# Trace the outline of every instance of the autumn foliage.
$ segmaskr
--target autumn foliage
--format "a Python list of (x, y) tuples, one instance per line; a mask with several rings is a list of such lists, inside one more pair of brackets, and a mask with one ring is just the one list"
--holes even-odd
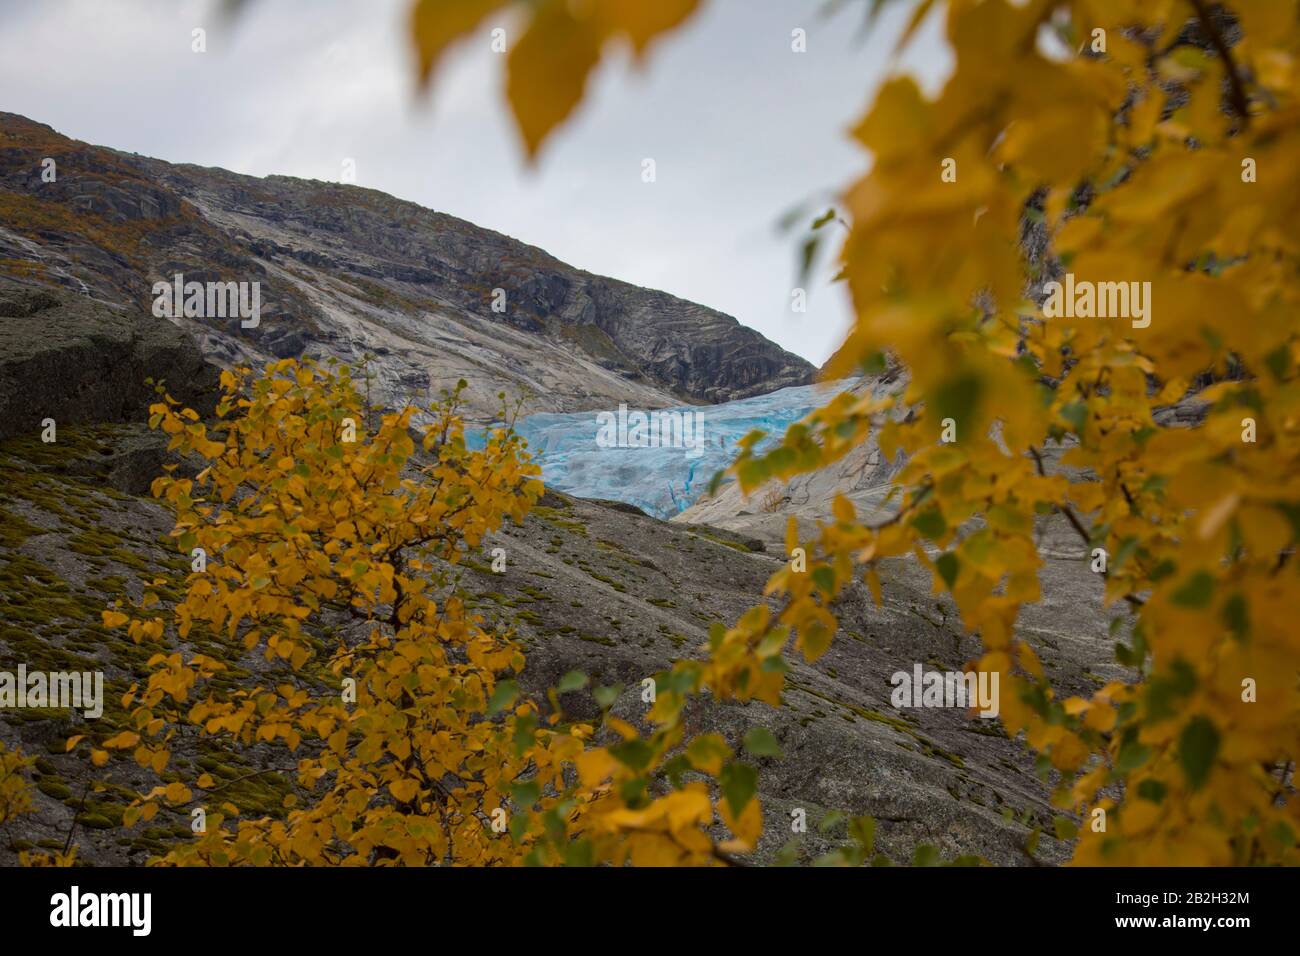
[[(158, 786), (128, 813), (147, 820), (163, 805), (208, 807), (206, 832), (169, 852), (165, 863), (721, 863), (753, 848), (763, 828), (754, 773), (717, 734), (688, 738), (680, 718), (692, 695), (780, 705), (790, 645), (810, 661), (824, 653), (837, 632), (833, 601), (861, 581), (881, 601), (880, 561), (910, 556), (929, 569), (982, 647), (977, 667), (1000, 674), (1004, 727), (1035, 750), (1079, 864), (1296, 864), (1300, 813), (1291, 779), (1300, 746), (1300, 570), (1293, 556), (1300, 530), (1300, 70), (1300, 11), (1295, 0), (1026, 0), (924, 0), (902, 42), (925, 16), (944, 16), (955, 72), (934, 97), (905, 76), (887, 80), (853, 133), (871, 155), (870, 171), (843, 192), (839, 213), (851, 224), (840, 259), (857, 317), (830, 374), (905, 369), (896, 395), (842, 394), (769, 446), (750, 435), (730, 473), (748, 490), (817, 470), (875, 439), (886, 456), (905, 453), (890, 513), (867, 520), (842, 498), (813, 540), (787, 539), (810, 553), (806, 573), (785, 567), (768, 584), (782, 606), (757, 605), (730, 628), (714, 626), (707, 653), (658, 676), (649, 734), (611, 716), (587, 725), (521, 694), (514, 677), (526, 663), (518, 647), (468, 612), (455, 582), (457, 565), (505, 520), (522, 521), (541, 488), (516, 436), (498, 430), (480, 452), (467, 449), (452, 394), (417, 440), (410, 408), (386, 414), (372, 429), (348, 372), (285, 361), (258, 377), (230, 372), (215, 426), (166, 399), (153, 412), (175, 451), (204, 459), (197, 477), (164, 476), (153, 490), (175, 510), (177, 547), (208, 556), (175, 609), (163, 613), (154, 594), (104, 619), (160, 646), (149, 680), (129, 693), (135, 729), (105, 743), (162, 772), (183, 729), (292, 752), (300, 796), (282, 817), (245, 817), (204, 779)], [(641, 52), (705, 3), (419, 1), (411, 25), (426, 79), (450, 44), (510, 13), (522, 30), (508, 57), (507, 95), (530, 155), (581, 100), (587, 75), (614, 42)], [(1106, 556), (1105, 606), (1124, 610), (1113, 637), (1132, 679), (1062, 700), (1018, 627), (1022, 609), (1042, 599), (1037, 528), (1053, 514)], [(1150, 282), (1150, 322), (1046, 314), (1044, 284), (1068, 274), (1078, 283)], [(216, 687), (213, 677), (249, 653), (268, 663), (256, 682)], [(869, 859), (871, 825), (859, 820), (839, 862)], [(178, 650), (199, 631), (229, 648), (224, 658)], [(1047, 249), (1029, 250), (1023, 237), (1036, 229)]]
[[(949, 594), (985, 649), (977, 666), (1001, 674), (1004, 724), (1042, 755), (1067, 838), (1081, 819), (1076, 862), (1116, 864), (1296, 863), (1300, 818), (1291, 778), (1300, 745), (1299, 569), (1293, 557), (1300, 526), (1300, 417), (1296, 313), (1300, 290), (1300, 15), (1295, 0), (1027, 0), (916, 2), (903, 44), (926, 16), (945, 16), (956, 68), (939, 94), (930, 98), (907, 76), (887, 80), (853, 134), (871, 152), (871, 171), (843, 192), (842, 212), (852, 223), (841, 257), (857, 320), (829, 370), (832, 375), (903, 366), (906, 390), (881, 400), (843, 394), (761, 452), (754, 436), (731, 471), (747, 490), (817, 469), (875, 437), (884, 453), (909, 456), (896, 481), (896, 514), (867, 524), (844, 499), (812, 543), (818, 558), (805, 572), (779, 571), (769, 588), (787, 600), (776, 618), (759, 606), (714, 641), (709, 661), (678, 666), (674, 680), (721, 696), (779, 701), (782, 650), (791, 638), (810, 659), (822, 653), (837, 629), (831, 602), (859, 577), (880, 597), (879, 561), (909, 554), (932, 569), (935, 591)], [(1059, 698), (1017, 625), (1021, 608), (1041, 598), (1036, 523), (1054, 512), (1070, 522), (1086, 546), (1107, 555), (1106, 603), (1127, 608), (1115, 652), (1136, 678), (1104, 685), (1090, 697)], [(550, 85), (548, 108), (507, 90), (530, 152), (581, 97), (583, 79), (597, 56), (537, 62), (534, 47), (564, 19), (603, 38), (642, 28), (620, 3), (575, 4), (537, 3), (507, 68)], [(1046, 314), (1044, 281), (1068, 271), (1079, 283), (1150, 282), (1151, 322)], [(486, 0), (455, 26), (430, 21), (428, 1), (415, 4), (414, 36), (428, 66), (451, 38), (522, 4)], [(1021, 237), (1036, 228), (1047, 238), (1047, 252), (1028, 252)], [(1180, 400), (1200, 409), (1193, 421), (1161, 413)], [(660, 697), (659, 718), (674, 720), (674, 696)], [(673, 21), (704, 3), (673, 5)], [(1044, 466), (1058, 450), (1068, 472)], [(950, 422), (958, 440), (940, 440)]]
[[(135, 728), (103, 742), (161, 773), (169, 766), (178, 734), (196, 732), (246, 747), (267, 743), (295, 756), (298, 792), (287, 799), (285, 816), (243, 816), (211, 776), (158, 786), (125, 813), (127, 825), (169, 809), (204, 810), (202, 833), (172, 850), (161, 862), (176, 864), (590, 864), (600, 861), (675, 864), (720, 860), (725, 850), (751, 850), (761, 824), (752, 786), (737, 785), (731, 751), (718, 736), (695, 739), (670, 768), (675, 779), (692, 772), (695, 781), (667, 788), (655, 776), (682, 735), (671, 727), (645, 742), (629, 724), (608, 716), (598, 745), (596, 727), (565, 720), (554, 690), (544, 711), (521, 694), (514, 677), (526, 664), (518, 645), (467, 611), (457, 569), (504, 520), (521, 521), (542, 490), (517, 438), (508, 428), (494, 431), (482, 450), (469, 450), (457, 412), (459, 390), (446, 396), (418, 441), (412, 434), (413, 407), (383, 415), (374, 430), (349, 372), (286, 359), (260, 375), (225, 372), (217, 425), (210, 427), (169, 398), (154, 406), (152, 424), (170, 435), (172, 450), (207, 462), (195, 478), (160, 477), (152, 490), (176, 512), (176, 546), (197, 559), (183, 601), (164, 613), (150, 592), (137, 605), (104, 613), (106, 625), (127, 627), (133, 640), (160, 643), (149, 681), (126, 694)], [(720, 809), (736, 836), (719, 849), (710, 834), (716, 806), (705, 775), (718, 776), (728, 797)], [(222, 688), (212, 678), (249, 655), (260, 656), (259, 680)], [(220, 655), (166, 648), (170, 622), (180, 643), (202, 634), (223, 647)], [(572, 673), (557, 691), (584, 687), (585, 677)]]
[[(979, 666), (1002, 674), (1004, 724), (1042, 754), (1055, 773), (1057, 806), (1082, 818), (1076, 863), (1211, 864), (1296, 862), (1297, 806), (1289, 781), (1300, 744), (1300, 633), (1290, 615), (1300, 597), (1294, 553), (1299, 522), (1296, 319), (1300, 134), (1295, 3), (1234, 2), (1231, 14), (1200, 21), (1200, 46), (1175, 40), (1193, 9), (1179, 3), (950, 3), (947, 34), (957, 56), (956, 73), (938, 98), (928, 101), (907, 78), (887, 82), (856, 134), (876, 157), (872, 172), (844, 195), (854, 228), (843, 249), (843, 268), (859, 318), (831, 371), (868, 366), (886, 352), (912, 374), (906, 393), (881, 403), (844, 398), (792, 430), (777, 451), (745, 455), (736, 471), (746, 485), (806, 470), (805, 459), (832, 460), (877, 425), (883, 453), (904, 451), (910, 460), (897, 478), (900, 510), (884, 527), (866, 528), (843, 506), (816, 542), (829, 575), (776, 582), (791, 596), (782, 621), (801, 632), (826, 628), (826, 604), (852, 579), (852, 566), (910, 553), (932, 568), (936, 591), (948, 592), (985, 648)], [(1132, 683), (1109, 682), (1089, 698), (1060, 699), (1016, 627), (1020, 608), (1040, 599), (1035, 516), (1063, 514), (1087, 545), (1109, 555), (1105, 600), (1129, 610), (1116, 652), (1138, 675)], [(1082, 282), (1150, 281), (1151, 320), (1047, 317), (1031, 290), (1050, 261), (1027, 262), (1018, 239), (1023, 222), (1041, 220), (1061, 268)], [(1193, 425), (1160, 411), (1183, 398), (1202, 407)], [(1048, 58), (1035, 40), (1047, 29), (1075, 54)], [(1070, 477), (1042, 467), (1049, 447), (1061, 448)], [(916, 411), (907, 421), (878, 422), (897, 402)], [(936, 441), (949, 417), (960, 431), (956, 442)], [(1239, 21), (1243, 39), (1229, 51), (1223, 33)], [(947, 157), (957, 158), (955, 183), (937, 175)], [(1094, 27), (1104, 30), (1105, 52), (1093, 52)]]

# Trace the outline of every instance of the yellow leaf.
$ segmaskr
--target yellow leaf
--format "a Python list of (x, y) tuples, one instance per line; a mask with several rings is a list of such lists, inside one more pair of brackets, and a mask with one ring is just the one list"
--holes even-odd
[(604, 748), (582, 752), (575, 759), (580, 779), (584, 786), (592, 787), (601, 783), (615, 773), (619, 765), (616, 759), (611, 756)]
[(733, 815), (727, 800), (719, 801), (718, 808), (724, 822), (733, 834), (734, 839), (721, 844), (719, 849), (731, 853), (742, 853), (752, 851), (756, 845), (762, 830), (762, 814), (758, 797), (752, 797), (737, 818)]
[(660, 34), (676, 27), (694, 13), (698, 6), (698, 0), (655, 0), (651, 3), (644, 0), (603, 0), (595, 5), (594, 13), (608, 32), (619, 32), (627, 36), (638, 56), (642, 55), (650, 41)]
[(873, 567), (867, 571), (867, 580), (872, 596), (874, 604), (879, 609), (882, 605), (882, 590), (880, 578), (877, 570)]
[(419, 789), (417, 781), (409, 777), (405, 777), (390, 784), (389, 789), (395, 799), (402, 803), (408, 803), (413, 800)]
[(542, 142), (554, 127), (566, 119), (582, 98), (588, 74), (599, 60), (603, 36), (594, 20), (587, 18), (579, 20), (572, 16), (564, 4), (548, 3), (538, 10), (528, 30), (509, 55), (506, 92), (529, 157), (534, 159)]
[[(418, 0), (411, 10), (411, 34), (416, 48), (419, 79), (426, 83), (448, 46), (473, 30), (492, 12), (506, 5), (506, 0)], [(489, 42), (485, 34), (484, 43)]]

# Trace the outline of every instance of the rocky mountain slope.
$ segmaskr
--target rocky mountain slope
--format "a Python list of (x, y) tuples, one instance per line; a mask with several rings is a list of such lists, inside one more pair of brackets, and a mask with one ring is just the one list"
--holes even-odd
[[(20, 849), (62, 847), (70, 832), (86, 863), (138, 863), (188, 834), (187, 819), (167, 817), (129, 831), (117, 825), (131, 794), (151, 786), (150, 776), (123, 753), (100, 770), (91, 766), (85, 746), (64, 754), (63, 740), (83, 732), (100, 739), (130, 725), (116, 701), (128, 684), (146, 674), (147, 650), (98, 625), (98, 610), (121, 592), (139, 596), (145, 582), (163, 574), (179, 584), (185, 568), (163, 541), (170, 522), (158, 504), (130, 492), (156, 464), (145, 454), (129, 469), (112, 464), (118, 448), (137, 447), (161, 459), (159, 438), (134, 424), (70, 426), (53, 447), (29, 436), (0, 443), (0, 483), (6, 489), (0, 555), (0, 659), (45, 670), (105, 670), (106, 714), (94, 722), (69, 712), (31, 709), (0, 712), (0, 739), (39, 758), (34, 771), (36, 813), (14, 820), (0, 836), (0, 865), (13, 863)], [(918, 844), (934, 844), (946, 856), (974, 853), (1003, 865), (1028, 862), (1022, 847), (1032, 828), (1051, 825), (1047, 792), (1024, 749), (988, 723), (949, 708), (899, 712), (890, 706), (888, 677), (903, 659), (959, 668), (973, 649), (927, 595), (928, 585), (900, 566), (886, 611), (876, 612), (866, 594), (854, 593), (839, 608), (845, 629), (828, 655), (811, 667), (792, 656), (787, 706), (692, 704), (687, 723), (692, 732), (719, 731), (735, 744), (756, 723), (772, 728), (785, 756), (761, 760), (759, 784), (768, 830), (757, 858), (768, 859), (790, 838), (791, 809), (803, 807), (814, 824), (830, 809), (877, 816), (879, 850), (904, 863)], [(701, 653), (711, 621), (731, 622), (754, 602), (782, 557), (748, 539), (706, 527), (667, 524), (620, 505), (548, 495), (527, 521), (486, 543), (482, 563), (470, 563), (465, 580), (476, 610), (517, 632), (530, 657), (521, 683), (538, 693), (572, 669), (583, 669), (600, 685), (624, 685), (614, 713), (637, 722), (644, 714), (639, 682), (679, 657)], [(191, 783), (206, 771), (245, 812), (278, 815), (293, 784), (292, 759), (263, 747), (237, 748), (186, 738), (167, 777)], [(809, 855), (829, 849), (838, 833), (819, 835), (814, 826), (801, 843)], [(1049, 666), (1079, 669), (1075, 656), (1058, 657), (1049, 642), (1041, 651)], [(510, 559), (506, 573), (491, 572), (489, 548), (504, 547)], [(1061, 861), (1065, 847), (1045, 839), (1037, 854), (1045, 862)], [(595, 706), (576, 693), (564, 704), (580, 717)], [(171, 585), (155, 590), (174, 598)]]
[(26, 282), (60, 286), (112, 303), (150, 310), (153, 284), (182, 274), (187, 282), (260, 282), (261, 318), (257, 328), (243, 328), (236, 318), (180, 318), (208, 356), (221, 365), (295, 355), (334, 356), (355, 365), (369, 354), (379, 402), (420, 400), (462, 377), (470, 383), (470, 412), (485, 419), (498, 409), (497, 392), (528, 396), (528, 412), (716, 402), (810, 382), (815, 369), (728, 316), (669, 295), (583, 272), (517, 240), (370, 189), (277, 176), (259, 179), (216, 169), (174, 164), (74, 141), (22, 116), (0, 112), (0, 273)]
[[(100, 625), (99, 610), (123, 593), (136, 597), (160, 575), (172, 583), (150, 588), (174, 601), (188, 565), (167, 542), (168, 514), (145, 491), (166, 460), (163, 437), (142, 425), (144, 394), (109, 403), (91, 386), (64, 390), (58, 442), (46, 445), (29, 425), (0, 444), (0, 669), (104, 670), (106, 712), (93, 722), (74, 712), (31, 708), (0, 711), (0, 740), (38, 758), (33, 771), (36, 812), (11, 821), (0, 835), (0, 865), (12, 864), (22, 849), (63, 847), (70, 835), (85, 863), (138, 863), (189, 835), (187, 818), (166, 816), (129, 830), (118, 825), (130, 796), (156, 782), (126, 753), (95, 769), (84, 746), (65, 754), (63, 740), (85, 732), (100, 740), (130, 726), (118, 701), (126, 687), (146, 675), (149, 650)], [(769, 860), (791, 837), (791, 811), (803, 807), (812, 826), (799, 842), (808, 857), (830, 848), (843, 831), (819, 834), (815, 825), (829, 809), (875, 815), (878, 849), (904, 863), (918, 844), (932, 844), (946, 857), (972, 853), (998, 864), (1029, 863), (1026, 842), (1036, 827), (1051, 831), (1052, 808), (1029, 753), (995, 725), (955, 708), (898, 710), (890, 703), (890, 674), (913, 666), (957, 670), (978, 653), (974, 639), (963, 635), (950, 605), (931, 596), (928, 575), (910, 558), (885, 564), (885, 608), (876, 609), (863, 589), (853, 589), (836, 607), (843, 629), (829, 652), (813, 666), (793, 654), (785, 708), (693, 701), (686, 720), (690, 732), (718, 731), (735, 745), (755, 723), (770, 727), (785, 756), (760, 760), (759, 790), (768, 820), (756, 860)], [(785, 556), (759, 534), (741, 534), (685, 520), (662, 522), (622, 503), (580, 500), (550, 491), (528, 519), (485, 543), (481, 560), (467, 564), (464, 581), (476, 609), (501, 626), (514, 628), (529, 654), (521, 685), (538, 694), (572, 669), (584, 670), (598, 685), (623, 685), (614, 713), (633, 722), (645, 716), (639, 682), (680, 657), (702, 653), (711, 622), (731, 623), (756, 601)], [(51, 367), (72, 367), (83, 346), (77, 323), (114, 329), (96, 347), (147, 377), (204, 376), (185, 348), (138, 347), (158, 325), (139, 313), (117, 313), (72, 294), (0, 293), (0, 324), (43, 322), (58, 344), (49, 351)], [(1044, 585), (1049, 601), (1025, 632), (1064, 692), (1080, 692), (1117, 673), (1098, 613), (1100, 584), (1072, 553), (1062, 553)], [(263, 745), (240, 747), (186, 737), (166, 778), (192, 783), (203, 773), (214, 775), (223, 795), (249, 813), (280, 814), (294, 783), (292, 759)], [(46, 366), (12, 362), (0, 364), (7, 395), (28, 394), (46, 378)], [(1038, 862), (1061, 862), (1069, 848), (1045, 836), (1033, 853)], [(594, 704), (580, 692), (565, 697), (567, 711), (594, 716)], [(505, 573), (492, 572), (490, 551), (499, 546), (509, 555)], [(262, 664), (252, 659), (223, 678), (237, 683)]]
[[(0, 740), (35, 756), (36, 813), (12, 821), (0, 835), (0, 865), (31, 847), (62, 848), (70, 836), (87, 863), (137, 863), (189, 834), (187, 819), (166, 817), (128, 831), (118, 826), (127, 800), (156, 781), (125, 754), (95, 769), (84, 746), (65, 754), (64, 739), (87, 731), (99, 739), (127, 727), (120, 694), (147, 673), (147, 650), (99, 624), (100, 609), (161, 575), (173, 583), (152, 589), (174, 600), (186, 566), (167, 543), (168, 516), (145, 492), (167, 460), (161, 436), (143, 427), (149, 379), (165, 379), (175, 396), (201, 409), (212, 402), (215, 371), (183, 333), (191, 331), (217, 364), (304, 353), (356, 361), (373, 353), (378, 403), (405, 400), (461, 376), (471, 381), (474, 413), (491, 416), (498, 389), (536, 391), (528, 410), (567, 410), (736, 398), (808, 381), (810, 368), (725, 317), (663, 295), (581, 273), (512, 240), (366, 190), (176, 166), (75, 143), (27, 120), (0, 114), (0, 406), (0, 669), (104, 670), (106, 713), (93, 723), (65, 710), (0, 710)], [(843, 628), (829, 652), (813, 666), (792, 655), (787, 707), (692, 702), (688, 730), (723, 732), (734, 745), (755, 723), (770, 727), (786, 756), (760, 760), (759, 791), (768, 820), (756, 859), (768, 861), (791, 836), (791, 810), (804, 808), (812, 825), (800, 842), (809, 856), (828, 848), (842, 831), (819, 835), (814, 824), (830, 809), (878, 818), (877, 848), (901, 863), (919, 843), (1008, 865), (1030, 861), (1025, 842), (1037, 827), (1052, 832), (1048, 789), (1023, 746), (960, 708), (900, 710), (891, 706), (889, 675), (914, 666), (958, 671), (979, 652), (945, 600), (932, 596), (928, 574), (909, 558), (884, 564), (886, 606), (877, 610), (862, 589), (852, 590), (836, 607)], [(712, 621), (730, 623), (756, 602), (779, 563), (786, 512), (815, 522), (842, 490), (866, 510), (881, 508), (893, 464), (869, 444), (826, 473), (797, 480), (771, 500), (742, 499), (733, 487), (666, 523), (621, 503), (579, 500), (551, 491), (527, 521), (490, 541), (464, 578), (477, 610), (517, 633), (530, 654), (522, 685), (537, 694), (574, 668), (624, 688), (614, 712), (634, 722), (644, 714), (638, 683), (679, 657), (700, 653)], [(1080, 692), (1118, 675), (1100, 606), (1100, 583), (1066, 529), (1044, 521), (1044, 604), (1026, 612), (1024, 631), (1063, 693)], [(262, 745), (241, 748), (188, 740), (180, 744), (168, 780), (214, 775), (224, 796), (249, 813), (279, 814), (294, 785), (292, 760)], [(149, 313), (151, 283), (178, 270), (197, 280), (263, 281), (263, 319), (257, 330), (189, 318), (174, 325)], [(1044, 836), (1034, 859), (1060, 863), (1069, 848)], [(42, 182), (40, 157), (56, 157), (59, 180)], [(487, 552), (504, 546), (509, 569), (494, 574)], [(506, 314), (489, 309), (494, 287), (508, 288)], [(40, 421), (58, 420), (58, 442), (40, 441)], [(859, 387), (892, 389), (897, 383), (877, 377)], [(576, 696), (565, 707), (582, 716), (585, 703)]]

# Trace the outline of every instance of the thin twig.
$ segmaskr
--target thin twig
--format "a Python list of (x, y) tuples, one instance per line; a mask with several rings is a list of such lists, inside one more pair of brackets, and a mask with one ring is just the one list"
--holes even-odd
[(1213, 21), (1205, 0), (1189, 0), (1196, 12), (1200, 28), (1207, 36), (1224, 65), (1229, 83), (1229, 98), (1235, 112), (1242, 118), (1243, 124), (1248, 124), (1250, 119), (1249, 104), (1239, 72), (1225, 39)]
[(69, 852), (77, 821), (77, 816), (81, 814), (84, 810), (86, 797), (90, 788), (90, 783), (87, 781), (77, 810), (74, 812), (72, 822), (65, 843), (62, 855), (66, 857)]
[[(1053, 505), (1056, 511), (1064, 516), (1089, 547), (1093, 543), (1091, 534), (1085, 527), (1082, 522), (1068, 505)], [(1046, 473), (1041, 455), (1036, 448), (1031, 447), (1029, 450), (1035, 461), (1039, 477), (1046, 477)], [(1144, 604), (1144, 600), (1129, 592), (1123, 596), (1134, 610), (1139, 610)], [(1108, 572), (1104, 570), (1100, 572), (1104, 579), (1108, 580)], [(1125, 489), (1125, 497), (1128, 498), (1128, 493)], [(1130, 498), (1129, 503), (1131, 507), (1133, 503)]]

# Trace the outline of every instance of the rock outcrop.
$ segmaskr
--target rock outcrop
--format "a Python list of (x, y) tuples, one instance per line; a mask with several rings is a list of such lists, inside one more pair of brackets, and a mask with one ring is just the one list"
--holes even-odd
[(57, 428), (66, 424), (139, 420), (157, 396), (145, 380), (165, 383), (173, 397), (204, 413), (215, 406), (219, 369), (207, 363), (186, 333), (168, 321), (66, 292), (31, 288), (0, 280), (0, 438), (39, 432), (44, 419), (53, 419)]

